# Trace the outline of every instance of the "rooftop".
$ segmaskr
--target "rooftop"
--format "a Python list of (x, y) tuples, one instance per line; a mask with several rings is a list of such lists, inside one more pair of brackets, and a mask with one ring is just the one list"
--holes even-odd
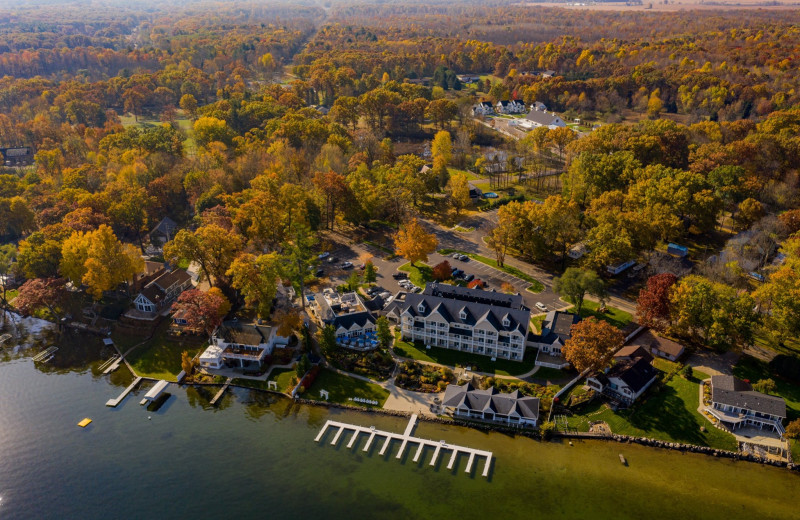
[(711, 377), (712, 397), (713, 402), (784, 418), (786, 417), (786, 405), (784, 400), (780, 397), (765, 394), (752, 390), (752, 386), (748, 383), (732, 376), (724, 375), (717, 375)]

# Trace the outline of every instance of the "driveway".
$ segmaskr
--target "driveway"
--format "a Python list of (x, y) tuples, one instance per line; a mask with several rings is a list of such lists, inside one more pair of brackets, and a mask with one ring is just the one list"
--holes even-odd
[(700, 351), (691, 355), (687, 361), (688, 365), (711, 376), (716, 375), (732, 375), (732, 369), (738, 361), (740, 356), (739, 354), (731, 351), (727, 352), (722, 355), (707, 351)]

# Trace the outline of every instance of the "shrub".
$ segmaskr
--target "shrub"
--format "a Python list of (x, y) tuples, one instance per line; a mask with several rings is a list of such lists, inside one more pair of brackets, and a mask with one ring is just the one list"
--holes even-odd
[(689, 379), (693, 378), (693, 370), (691, 366), (690, 365), (686, 365), (681, 372), (684, 378)]
[(800, 438), (800, 419), (797, 419), (789, 423), (788, 423), (785, 429), (786, 431), (786, 436), (790, 438), (796, 439)]

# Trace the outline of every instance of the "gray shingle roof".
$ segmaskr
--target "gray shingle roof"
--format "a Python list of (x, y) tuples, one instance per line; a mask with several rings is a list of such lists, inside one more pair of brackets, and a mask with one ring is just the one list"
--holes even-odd
[[(502, 303), (509, 305), (517, 299), (496, 293), (489, 293), (480, 290), (455, 287), (456, 291), (450, 289), (440, 290), (434, 287), (437, 284), (428, 284), (424, 292), (419, 294), (407, 294), (401, 313), (407, 312), (412, 316), (421, 316), (428, 317), (436, 313), (440, 314), (447, 323), (458, 323), (473, 326), (482, 321), (490, 323), (496, 330), (517, 331), (524, 336), (527, 335), (530, 316), (530, 311), (526, 308), (515, 308), (505, 307)], [(502, 326), (504, 317), (508, 319), (509, 326)], [(489, 303), (495, 299), (501, 305)], [(422, 312), (419, 309), (421, 303), (424, 304)], [(466, 311), (463, 319), (461, 312)]]
[(559, 119), (559, 116), (552, 114), (554, 113), (534, 109), (529, 112), (524, 118), (528, 120), (538, 124), (542, 126), (549, 126), (554, 124)]
[(542, 323), (542, 334), (531, 336), (528, 340), (540, 343), (553, 344), (558, 338), (563, 345), (571, 336), (571, 327), (582, 319), (579, 315), (560, 311), (549, 311), (546, 315)]
[(443, 406), (456, 408), (462, 406), (475, 411), (491, 411), (498, 414), (507, 415), (514, 412), (525, 418), (538, 419), (539, 409), (539, 398), (523, 396), (518, 390), (510, 393), (502, 393), (494, 387), (484, 390), (477, 389), (469, 383), (462, 385), (449, 385), (446, 389), (443, 401)]
[(786, 405), (784, 399), (754, 391), (749, 383), (728, 375), (719, 375), (711, 377), (712, 393), (712, 402), (785, 418), (786, 414)]

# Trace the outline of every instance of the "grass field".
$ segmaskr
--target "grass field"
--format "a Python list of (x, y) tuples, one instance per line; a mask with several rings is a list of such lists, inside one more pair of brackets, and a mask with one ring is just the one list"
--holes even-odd
[[(184, 153), (187, 155), (196, 155), (197, 145), (193, 135), (193, 122), (189, 118), (182, 114), (182, 111), (178, 111), (179, 116), (174, 119), (179, 128), (187, 136), (183, 143)], [(127, 114), (120, 116), (120, 121), (125, 128), (133, 126), (149, 126), (162, 124), (162, 121), (155, 119), (144, 117), (138, 117), (138, 121), (133, 115)]]
[[(164, 321), (152, 339), (135, 348), (127, 357), (135, 372), (140, 376), (176, 381), (176, 376), (181, 370), (181, 354), (185, 350), (193, 356), (208, 344), (200, 339), (191, 343), (179, 342), (169, 337), (166, 333), (170, 322)], [(115, 344), (118, 338), (114, 338)]]
[(432, 268), (424, 263), (419, 263), (413, 267), (410, 262), (408, 262), (398, 267), (398, 271), (409, 273), (409, 280), (415, 285), (424, 289), (426, 283), (433, 280), (432, 273)]
[(278, 385), (278, 391), (288, 393), (292, 388), (292, 381), (296, 374), (294, 368), (281, 368), (272, 370), (268, 379), (264, 381), (244, 378), (236, 378), (231, 382), (236, 385), (263, 390), (269, 390), (269, 381), (276, 381)]
[(329, 401), (338, 403), (374, 407), (371, 405), (366, 405), (349, 401), (350, 397), (358, 397), (378, 401), (376, 408), (381, 408), (389, 396), (389, 392), (380, 386), (324, 369), (320, 373), (310, 388), (304, 393), (303, 397), (311, 399), (321, 400), (319, 390), (323, 389), (329, 392)]
[(421, 344), (417, 344), (401, 340), (398, 331), (395, 336), (394, 351), (398, 356), (445, 365), (450, 367), (461, 366), (470, 366), (475, 371), (493, 373), (497, 375), (516, 376), (529, 372), (535, 365), (535, 353), (531, 351), (527, 352), (523, 362), (500, 359), (493, 361), (488, 356), (435, 347), (427, 349)]
[[(619, 328), (623, 328), (632, 322), (633, 318), (631, 314), (614, 307), (606, 306), (607, 312), (603, 313), (597, 312), (599, 308), (599, 303), (584, 299), (580, 314), (581, 318), (594, 317), (599, 320), (603, 320)], [(574, 308), (571, 308), (567, 310), (574, 313)]]
[[(647, 437), (665, 441), (686, 443), (728, 450), (737, 450), (737, 444), (734, 437), (716, 428), (696, 411), (699, 405), (699, 386), (701, 381), (710, 376), (695, 370), (692, 379), (688, 380), (677, 374), (663, 388), (651, 387), (632, 408), (615, 412), (597, 399), (577, 409), (580, 413), (568, 418), (569, 424), (581, 431), (588, 431), (590, 421), (605, 421), (616, 434)], [(669, 361), (658, 364), (659, 369), (670, 366)], [(701, 426), (706, 428), (705, 432), (700, 430)]]

